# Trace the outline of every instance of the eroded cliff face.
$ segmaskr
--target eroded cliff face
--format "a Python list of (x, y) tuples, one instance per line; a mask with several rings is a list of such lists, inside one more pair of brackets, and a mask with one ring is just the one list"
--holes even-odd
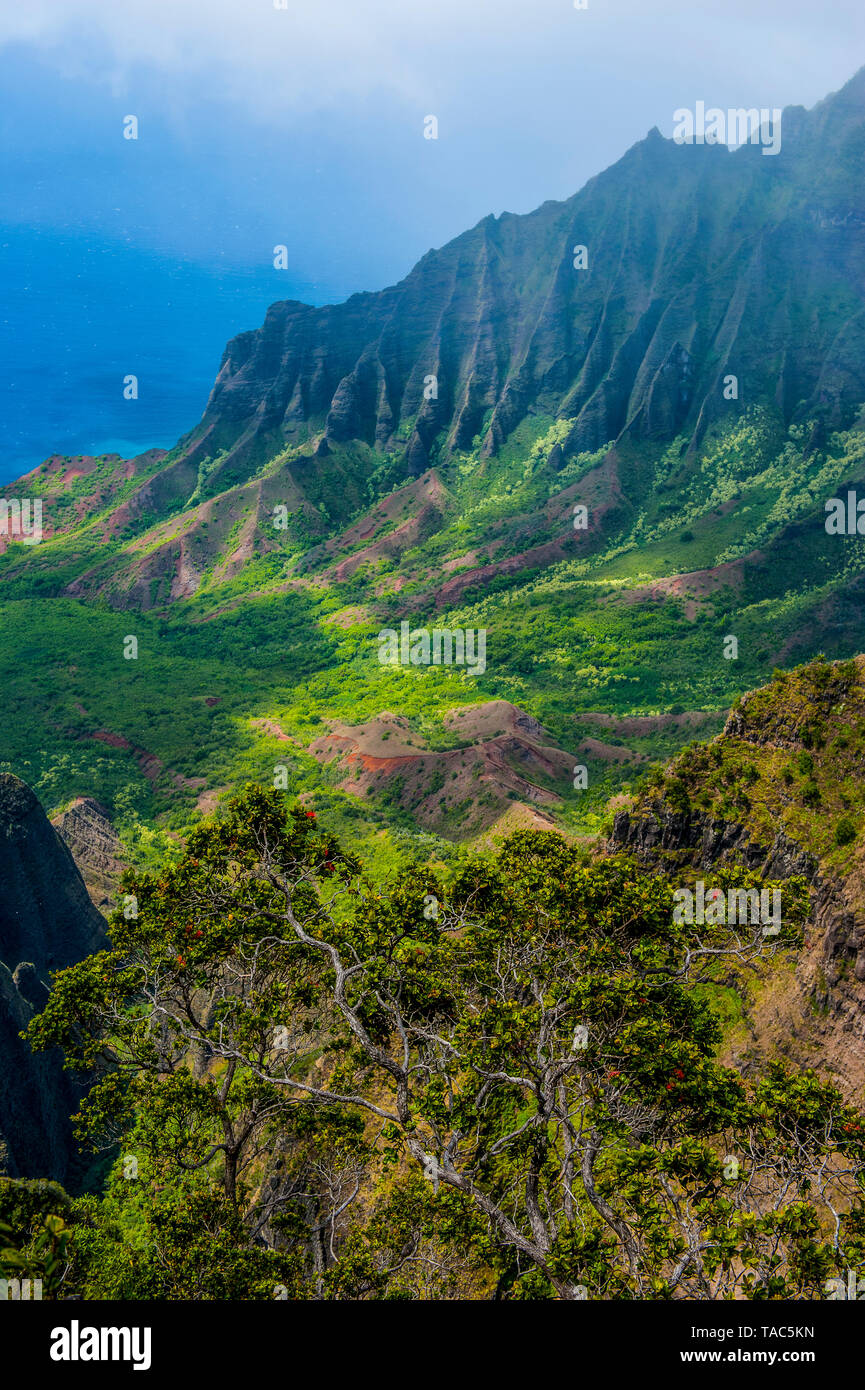
[(783, 147), (774, 159), (747, 143), (732, 154), (719, 145), (678, 145), (654, 131), (566, 202), (548, 202), (526, 216), (489, 216), (442, 248), (429, 251), (398, 285), (318, 308), (291, 300), (272, 304), (260, 329), (239, 334), (228, 344), (204, 417), (186, 439), (182, 453), (150, 480), (132, 506), (152, 511), (195, 486), (197, 463), (208, 458), (210, 492), (246, 480), (263, 461), (286, 448), (302, 448), (309, 470), (335, 446), (358, 443), (402, 457), (406, 476), (417, 477), (438, 459), (479, 444), (493, 453), (528, 414), (539, 411), (574, 420), (561, 458), (628, 436), (640, 439), (671, 438), (684, 429), (697, 439), (728, 410), (721, 385), (730, 363), (748, 384), (749, 400), (768, 399), (788, 418), (820, 407), (834, 423), (862, 396), (861, 294), (865, 214), (859, 165), (850, 155), (861, 144), (865, 102), (865, 70), (811, 113), (792, 107), (782, 115)]
[(7, 774), (0, 775), (0, 948), (0, 1171), (14, 1177), (50, 1177), (65, 1183), (74, 1177), (78, 1160), (69, 1122), (82, 1093), (71, 1077), (63, 1071), (59, 1052), (35, 1055), (19, 1035), (47, 998), (51, 972), (76, 962), (105, 944), (105, 922), (93, 905), (69, 849), (51, 825), (35, 794), (20, 780)]
[(61, 814), (52, 818), (51, 822), (72, 854), (94, 906), (107, 915), (113, 904), (123, 866), (122, 844), (113, 826), (108, 810), (94, 798), (78, 798)]
[(754, 839), (747, 825), (720, 819), (701, 811), (679, 812), (663, 802), (657, 814), (643, 809), (636, 811), (621, 811), (615, 816), (610, 845), (613, 850), (627, 850), (645, 864), (672, 869), (679, 866), (697, 868), (707, 871), (723, 863), (738, 863), (751, 870), (758, 870), (767, 878), (782, 878), (800, 874), (812, 881), (816, 873), (816, 860), (779, 830), (770, 845)]
[(804, 945), (794, 960), (781, 963), (753, 988), (744, 983), (745, 1027), (729, 1038), (723, 1052), (723, 1059), (746, 1074), (771, 1057), (785, 1057), (800, 1067), (811, 1067), (836, 1082), (847, 1097), (861, 1101), (865, 1085), (865, 915), (861, 908), (865, 878), (860, 869), (843, 878), (821, 869), (819, 860), (779, 829), (772, 840), (760, 841), (746, 825), (717, 818), (702, 811), (676, 811), (662, 801), (654, 810), (643, 806), (616, 814), (608, 850), (633, 854), (644, 866), (683, 876), (683, 884), (697, 872), (709, 872), (725, 864), (739, 864), (769, 880), (801, 875), (810, 882), (812, 894), (812, 919), (806, 931)]

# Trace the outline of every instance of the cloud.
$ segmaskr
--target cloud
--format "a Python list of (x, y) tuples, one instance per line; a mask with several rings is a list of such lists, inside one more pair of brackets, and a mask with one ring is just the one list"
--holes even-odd
[[(572, 61), (574, 74), (595, 62), (624, 82), (642, 79), (653, 64), (698, 76), (726, 64), (769, 89), (796, 57), (799, 65), (846, 62), (865, 33), (861, 0), (834, 0), (832, 26), (812, 0), (729, 0), (722, 7), (694, 6), (692, 0), (664, 0), (663, 5), (642, 0), (589, 0), (589, 10), (576, 12), (570, 0), (286, 0), (287, 9), (277, 9), (271, 0), (35, 0), (0, 12), (0, 48), (13, 42), (30, 45), (65, 75), (108, 84), (118, 92), (133, 87), (144, 66), (181, 85), (188, 77), (198, 93), (205, 78), (213, 94), (236, 101), (265, 118), (298, 109), (306, 111), (385, 96), (433, 110), (435, 101), (470, 94), (473, 83), (486, 87), (491, 69), (524, 69), (526, 85), (542, 94), (545, 78), (561, 73), (563, 63)], [(825, 92), (825, 79), (816, 74), (815, 96)]]
[[(64, 140), (95, 153), (104, 137), (106, 92), (117, 113), (137, 113), (146, 131), (166, 133), (153, 158), (190, 158), (190, 167), (203, 168), (203, 150), (210, 136), (222, 153), (209, 178), (231, 184), (231, 148), (242, 165), (256, 171), (263, 191), (282, 178), (301, 202), (311, 195), (307, 164), (346, 202), (353, 177), (368, 197), (389, 195), (390, 218), (406, 216), (395, 189), (414, 201), (428, 224), (426, 246), (491, 210), (525, 211), (548, 197), (566, 197), (655, 126), (671, 136), (674, 111), (702, 99), (711, 107), (811, 105), (852, 76), (852, 55), (865, 49), (865, 9), (859, 0), (832, 0), (832, 25), (810, 0), (726, 0), (723, 6), (694, 5), (693, 0), (588, 0), (589, 9), (577, 11), (572, 0), (287, 0), (287, 9), (275, 9), (274, 0), (29, 0), (16, 8), (0, 3), (0, 63), (8, 75), (20, 56), (37, 59), (36, 89), (58, 89), (81, 118), (50, 131), (23, 100), (14, 145), (18, 158), (45, 142), (47, 160)], [(420, 137), (424, 115), (439, 117), (441, 138), (434, 148)], [(267, 151), (271, 168), (263, 171), (255, 151)], [(22, 190), (22, 209), (33, 202)]]
[[(127, 4), (122, 0), (28, 0), (28, 5), (0, 13), (0, 47), (19, 42), (33, 46), (67, 75), (75, 71), (119, 86), (144, 64), (171, 77), (212, 72), (215, 85), (224, 83), (225, 93), (265, 110), (333, 104), (347, 98), (387, 91), (416, 102), (429, 90), (429, 74), (455, 45), (495, 44), (528, 16), (523, 0), (362, 0), (287, 0), (287, 9), (276, 9), (272, 0), (146, 0), (143, 4)], [(543, 24), (560, 8), (554, 0), (534, 0), (531, 25)], [(94, 63), (94, 42), (103, 58), (101, 66)]]

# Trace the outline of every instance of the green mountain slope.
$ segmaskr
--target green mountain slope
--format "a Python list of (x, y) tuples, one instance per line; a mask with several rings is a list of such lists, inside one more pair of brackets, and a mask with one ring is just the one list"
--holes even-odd
[[(779, 155), (647, 138), (567, 202), (483, 222), (439, 251), (430, 251), (400, 285), (335, 306), (273, 305), (262, 328), (230, 342), (203, 421), (171, 451), (130, 460), (53, 458), (4, 493), (43, 499), (45, 539), (31, 547), (0, 536), (0, 665), (9, 715), (3, 766), (30, 781), (52, 811), (82, 794), (104, 802), (142, 855), (212, 805), (223, 789), (249, 777), (327, 800), (356, 836), (392, 847), (473, 837), (508, 819), (596, 830), (606, 796), (696, 732), (713, 733), (740, 692), (817, 651), (844, 657), (864, 648), (861, 538), (826, 534), (825, 500), (865, 484), (865, 193), (865, 71), (812, 111), (787, 110)], [(377, 633), (403, 624), (486, 631), (486, 669), (380, 665)], [(574, 269), (574, 246), (587, 246), (588, 270)]]
[(861, 1031), (865, 998), (865, 791), (865, 658), (836, 663), (818, 660), (790, 672), (777, 671), (772, 682), (737, 701), (722, 734), (708, 743), (693, 743), (662, 769), (653, 769), (631, 796), (617, 799), (609, 847), (626, 850), (683, 886), (698, 880), (740, 886), (748, 875), (782, 880), (801, 875), (811, 883), (812, 911), (803, 949), (761, 972), (729, 972), (723, 982), (730, 1028), (729, 1054), (745, 1072), (770, 1057), (784, 1056), (818, 1068), (858, 1096), (865, 1085), (865, 1040)]

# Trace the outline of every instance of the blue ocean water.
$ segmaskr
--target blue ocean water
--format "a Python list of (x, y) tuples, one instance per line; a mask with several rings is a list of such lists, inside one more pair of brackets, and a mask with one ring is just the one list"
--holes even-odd
[[(307, 298), (316, 288), (291, 282), (289, 273), (217, 263), (210, 266), (154, 255), (129, 243), (0, 225), (0, 483), (16, 478), (52, 454), (137, 454), (151, 447), (169, 447), (196, 423), (204, 408), (228, 338), (259, 325), (269, 304), (283, 298)], [(123, 381), (128, 374), (138, 377), (138, 399), (124, 400)]]

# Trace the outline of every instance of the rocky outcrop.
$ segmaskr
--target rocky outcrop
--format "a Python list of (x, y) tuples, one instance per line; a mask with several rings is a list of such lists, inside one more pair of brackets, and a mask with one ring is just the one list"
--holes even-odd
[(113, 904), (123, 866), (122, 844), (105, 807), (92, 798), (77, 798), (66, 810), (52, 818), (52, 823), (69, 849), (81, 874), (93, 904), (106, 915)]
[(34, 1055), (19, 1035), (47, 998), (51, 972), (72, 964), (105, 944), (105, 923), (93, 905), (68, 847), (55, 831), (33, 792), (18, 779), (5, 773), (0, 776), (0, 879), (4, 885), (0, 903), (0, 1172), (12, 1177), (49, 1177), (65, 1183), (74, 1178), (78, 1161), (69, 1119), (81, 1099), (81, 1090), (63, 1068), (59, 1052)]
[[(783, 1056), (803, 1067), (813, 1067), (834, 1080), (851, 1099), (861, 1100), (865, 1081), (865, 920), (856, 879), (840, 880), (823, 874), (815, 857), (779, 830), (770, 844), (756, 841), (746, 826), (695, 811), (676, 811), (661, 798), (650, 807), (644, 804), (616, 814), (607, 850), (630, 853), (645, 866), (675, 874), (675, 870), (709, 872), (723, 864), (739, 864), (769, 880), (803, 875), (812, 886), (812, 919), (793, 969), (780, 968), (754, 992), (748, 991), (745, 1036), (729, 1040), (725, 1059), (745, 1072), (758, 1068), (767, 1057)], [(739, 735), (746, 731), (740, 720), (729, 732)]]
[[(863, 393), (861, 285), (865, 276), (865, 199), (845, 155), (861, 141), (865, 115), (865, 70), (814, 110), (783, 113), (783, 149), (772, 159), (748, 143), (732, 154), (719, 145), (678, 145), (655, 130), (566, 202), (547, 202), (531, 214), (490, 216), (440, 249), (429, 251), (400, 284), (317, 308), (292, 300), (271, 305), (261, 329), (242, 333), (228, 344), (203, 420), (171, 467), (187, 496), (190, 465), (222, 452), (207, 485), (223, 488), (287, 445), (308, 445), (310, 462), (355, 441), (402, 456), (406, 476), (420, 476), (437, 456), (471, 448), (478, 437), (485, 452), (494, 452), (529, 413), (539, 411), (575, 420), (569, 438), (559, 446), (556, 463), (627, 434), (640, 439), (670, 438), (685, 430), (697, 440), (727, 411), (722, 378), (730, 368), (749, 383), (749, 399), (766, 398), (790, 418), (818, 407), (836, 424)], [(576, 248), (586, 247), (584, 269), (577, 265)]]
[(609, 846), (610, 850), (630, 852), (645, 865), (668, 868), (688, 866), (708, 871), (724, 863), (734, 862), (761, 873), (766, 878), (783, 878), (798, 874), (814, 881), (817, 867), (814, 857), (796, 845), (780, 830), (769, 845), (754, 840), (748, 828), (735, 822), (720, 820), (702, 812), (678, 812), (662, 801), (656, 811), (620, 811), (615, 816)]
[(0, 775), (0, 880), (4, 884), (0, 901), (0, 959), (13, 971), (21, 961), (31, 961), (41, 982), (47, 986), (50, 971), (63, 968), (99, 948), (104, 939), (105, 922), (92, 904), (69, 848), (55, 831), (34, 793), (16, 777), (6, 774)]

